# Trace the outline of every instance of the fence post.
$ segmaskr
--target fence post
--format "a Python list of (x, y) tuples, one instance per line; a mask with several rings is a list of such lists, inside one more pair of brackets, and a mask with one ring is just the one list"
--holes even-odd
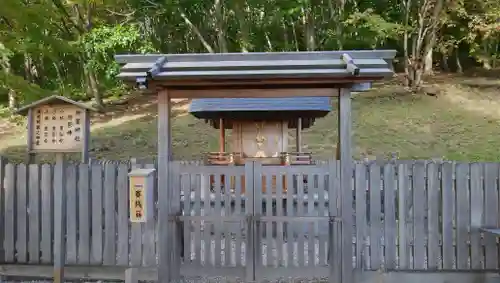
[(342, 224), (341, 228), (342, 248), (341, 278), (343, 283), (351, 283), (355, 281), (353, 279), (352, 250), (353, 221), (352, 194), (353, 163), (352, 156), (352, 136), (351, 97), (350, 89), (346, 88), (341, 88), (338, 93), (339, 97), (339, 122), (338, 130), (340, 151), (340, 176), (341, 208)]
[(66, 184), (65, 167), (64, 154), (58, 153), (56, 156), (56, 163), (54, 173), (54, 246), (54, 274), (53, 272), (54, 283), (61, 283), (65, 282), (64, 277), (64, 270), (66, 251), (66, 243), (65, 239), (66, 229)]
[[(0, 156), (0, 188), (2, 188), (0, 191), (0, 231), (4, 231), (5, 221), (4, 205), (5, 201), (4, 183), (5, 173), (5, 166), (8, 162), (6, 158), (2, 156)], [(5, 254), (4, 233), (0, 233), (0, 258), (1, 260), (5, 260)], [(1, 283), (1, 279), (0, 277), (0, 281)]]
[(247, 199), (245, 202), (245, 209), (247, 210), (246, 225), (247, 229), (246, 246), (246, 282), (255, 282), (255, 256), (256, 258), (255, 249), (255, 228), (256, 224), (253, 217), (254, 213), (254, 170), (255, 162), (247, 161), (245, 164), (244, 175), (245, 185), (245, 192)]

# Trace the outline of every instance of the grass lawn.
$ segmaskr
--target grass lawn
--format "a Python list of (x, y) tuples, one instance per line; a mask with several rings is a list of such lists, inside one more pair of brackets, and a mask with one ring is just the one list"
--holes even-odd
[[(429, 81), (429, 85), (438, 95), (411, 94), (395, 83), (378, 84), (369, 92), (356, 94), (353, 99), (354, 157), (367, 156), (371, 158), (396, 152), (401, 159), (418, 159), (441, 158), (452, 160), (491, 161), (500, 161), (500, 78), (472, 77), (454, 77), (439, 75)], [(151, 96), (144, 96), (138, 99), (130, 100), (127, 105), (112, 106), (107, 113), (93, 118), (91, 154), (93, 158), (124, 159), (132, 157), (151, 157), (156, 155), (157, 130), (155, 98)], [(178, 101), (174, 107), (173, 130), (174, 158), (179, 159), (200, 159), (205, 151), (216, 151), (218, 146), (218, 132), (203, 121), (195, 119), (187, 112), (187, 101)], [(325, 118), (317, 120), (315, 125), (304, 132), (303, 143), (307, 151), (311, 152), (318, 158), (324, 159), (334, 155), (336, 142), (337, 115), (335, 110)], [(0, 122), (0, 153), (12, 160), (23, 160), (25, 153), (25, 126), (6, 122)], [(293, 133), (290, 131), (290, 144), (293, 145)]]

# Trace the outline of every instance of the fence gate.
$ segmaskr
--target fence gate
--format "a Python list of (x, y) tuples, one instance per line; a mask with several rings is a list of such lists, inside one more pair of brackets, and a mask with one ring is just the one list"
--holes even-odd
[(340, 273), (336, 268), (341, 265), (336, 261), (340, 260), (340, 223), (336, 217), (340, 210), (337, 206), (337, 171), (334, 164), (299, 166), (269, 166), (254, 162), (241, 166), (213, 166), (179, 165), (174, 172), (176, 185), (181, 190), (181, 207), (182, 215), (180, 219), (182, 252), (181, 277), (206, 276), (236, 277), (246, 281), (259, 281), (286, 278), (330, 278), (330, 282), (340, 282)]

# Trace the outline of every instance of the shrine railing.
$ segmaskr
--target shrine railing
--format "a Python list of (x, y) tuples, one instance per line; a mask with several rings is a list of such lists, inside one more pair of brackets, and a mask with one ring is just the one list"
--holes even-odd
[[(302, 152), (282, 152), (278, 157), (262, 158), (255, 158), (265, 163), (279, 164), (284, 165), (309, 165), (314, 164), (312, 157), (312, 153)], [(206, 164), (211, 165), (225, 165), (244, 164), (245, 159), (256, 159), (254, 158), (245, 158), (242, 153), (220, 152), (210, 152), (206, 154)]]
[(208, 152), (206, 156), (206, 163), (209, 165), (227, 165), (234, 164), (235, 160), (235, 157), (239, 157), (240, 154), (236, 153), (226, 152)]
[(312, 159), (312, 153), (300, 152), (285, 152), (280, 154), (283, 160), (283, 163), (287, 165), (309, 165), (314, 163)]

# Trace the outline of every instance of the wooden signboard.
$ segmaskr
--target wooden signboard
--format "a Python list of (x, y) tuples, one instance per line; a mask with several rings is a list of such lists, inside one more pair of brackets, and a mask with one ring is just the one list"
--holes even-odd
[(29, 146), (31, 152), (80, 152), (84, 148), (85, 136), (87, 132), (86, 115), (86, 111), (74, 105), (62, 104), (58, 105), (44, 105), (36, 107), (31, 110), (33, 113), (31, 119), (30, 135)]
[(146, 222), (154, 218), (154, 181), (155, 183), (154, 175), (155, 169), (134, 169), (129, 174), (129, 205), (130, 221), (134, 223), (139, 222), (137, 223)]
[(20, 108), (17, 112), (28, 117), (28, 121), (27, 145), (31, 160), (34, 153), (69, 153), (82, 152), (82, 162), (88, 162), (88, 155), (90, 135), (90, 127), (89, 110), (96, 111), (95, 109), (67, 98), (60, 96), (51, 96)]
[(147, 205), (145, 198), (145, 191), (143, 177), (136, 176), (132, 176), (130, 179), (130, 222), (145, 222), (146, 220), (145, 206)]

